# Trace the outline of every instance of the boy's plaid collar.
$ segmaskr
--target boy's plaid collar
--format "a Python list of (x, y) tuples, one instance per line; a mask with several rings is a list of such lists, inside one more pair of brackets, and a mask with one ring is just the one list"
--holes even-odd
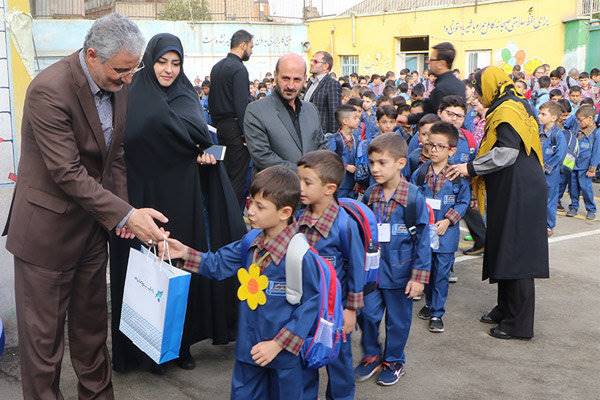
[(339, 206), (335, 201), (331, 201), (330, 205), (326, 208), (322, 215), (316, 221), (310, 216), (310, 212), (307, 207), (302, 214), (298, 221), (299, 227), (305, 226), (309, 228), (313, 228), (317, 230), (324, 238), (328, 237), (334, 222), (339, 212)]
[(298, 231), (298, 222), (294, 222), (285, 228), (274, 238), (265, 243), (265, 235), (262, 231), (254, 241), (251, 247), (256, 247), (259, 252), (263, 250), (269, 253), (274, 264), (279, 265), (285, 256), (286, 254), (288, 245), (292, 238)]
[[(390, 200), (393, 200), (405, 207), (407, 206), (408, 202), (408, 196), (409, 184), (402, 175), (400, 181), (395, 191)], [(372, 190), (368, 202), (368, 206), (376, 202), (387, 203), (385, 199), (383, 186), (379, 184)]]

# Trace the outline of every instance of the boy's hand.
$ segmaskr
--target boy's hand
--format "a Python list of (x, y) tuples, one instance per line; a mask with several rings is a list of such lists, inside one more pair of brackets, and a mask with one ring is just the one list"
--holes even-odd
[(351, 173), (355, 173), (356, 171), (356, 166), (354, 165), (346, 165), (345, 169), (346, 169), (347, 172)]
[[(170, 255), (171, 259), (185, 259), (189, 248), (185, 245), (175, 239), (169, 238), (167, 241), (169, 249), (168, 255)], [(158, 255), (161, 259), (167, 255), (166, 252), (165, 242), (163, 241), (158, 243), (159, 255)]]
[(438, 236), (443, 236), (446, 232), (449, 226), (450, 226), (450, 222), (448, 219), (444, 218), (444, 219), (435, 223), (435, 224), (437, 231)]
[(353, 332), (356, 325), (356, 310), (344, 309), (343, 316), (343, 331), (347, 334), (349, 334)]
[(586, 176), (592, 178), (595, 176), (596, 172), (595, 170), (591, 169), (590, 169), (586, 172)]
[(421, 295), (424, 289), (424, 284), (421, 283), (416, 281), (411, 280), (408, 283), (405, 290), (405, 294), (409, 297), (407, 298), (413, 299), (413, 298)]
[(256, 364), (262, 367), (266, 366), (282, 351), (282, 347), (278, 343), (273, 340), (258, 342), (251, 350), (251, 354), (253, 359)]

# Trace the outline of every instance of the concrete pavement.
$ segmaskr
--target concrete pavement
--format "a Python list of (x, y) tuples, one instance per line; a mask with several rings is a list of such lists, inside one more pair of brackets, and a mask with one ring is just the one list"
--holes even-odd
[[(426, 322), (415, 318), (424, 301), (415, 303), (413, 325), (407, 349), (407, 373), (396, 386), (384, 388), (379, 386), (372, 380), (358, 384), (356, 399), (396, 399), (405, 398), (413, 400), (448, 399), (600, 399), (600, 221), (559, 217), (558, 226), (550, 243), (551, 280), (537, 280), (536, 337), (531, 341), (501, 341), (487, 336), (488, 325), (478, 323), (478, 318), (495, 304), (496, 286), (481, 281), (481, 258), (460, 258), (455, 269), (460, 281), (451, 286), (445, 321), (446, 332), (441, 334), (428, 333)], [(131, 400), (154, 398), (214, 400), (228, 399), (234, 345), (216, 347), (201, 342), (191, 349), (198, 365), (194, 371), (184, 371), (170, 365), (166, 376), (158, 377), (145, 372), (113, 375), (116, 398)], [(13, 346), (0, 361), (0, 400), (21, 399), (16, 350)], [(76, 399), (76, 379), (66, 353), (63, 367), (62, 386), (65, 399)], [(360, 357), (359, 334), (354, 334), (355, 358)], [(324, 398), (323, 382), (320, 396)]]

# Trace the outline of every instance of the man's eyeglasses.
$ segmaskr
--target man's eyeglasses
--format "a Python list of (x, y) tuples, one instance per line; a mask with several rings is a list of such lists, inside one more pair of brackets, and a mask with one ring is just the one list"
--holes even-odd
[(448, 146), (439, 144), (429, 143), (425, 143), (424, 146), (429, 148), (430, 150), (439, 151), (449, 149), (453, 146)]
[(464, 116), (466, 115), (453, 112), (446, 109), (446, 110), (443, 111), (448, 115), (448, 117), (452, 118), (463, 119), (466, 117)]
[(320, 64), (324, 63), (324, 61), (320, 61), (315, 59), (313, 59), (312, 58), (311, 63), (316, 64)]
[(122, 78), (126, 76), (132, 76), (144, 68), (145, 66), (143, 62), (140, 62), (140, 64), (132, 69), (119, 68), (115, 68), (110, 65), (110, 64), (106, 63), (109, 67), (111, 69), (116, 73), (117, 73), (117, 78)]

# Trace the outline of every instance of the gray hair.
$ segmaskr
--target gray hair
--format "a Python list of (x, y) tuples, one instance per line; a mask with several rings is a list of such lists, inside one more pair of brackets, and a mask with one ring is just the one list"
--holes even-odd
[(127, 18), (116, 13), (112, 13), (95, 21), (86, 35), (83, 47), (85, 52), (90, 48), (95, 50), (98, 56), (103, 63), (121, 51), (124, 51), (132, 55), (141, 56), (144, 49), (145, 40), (136, 24)]

